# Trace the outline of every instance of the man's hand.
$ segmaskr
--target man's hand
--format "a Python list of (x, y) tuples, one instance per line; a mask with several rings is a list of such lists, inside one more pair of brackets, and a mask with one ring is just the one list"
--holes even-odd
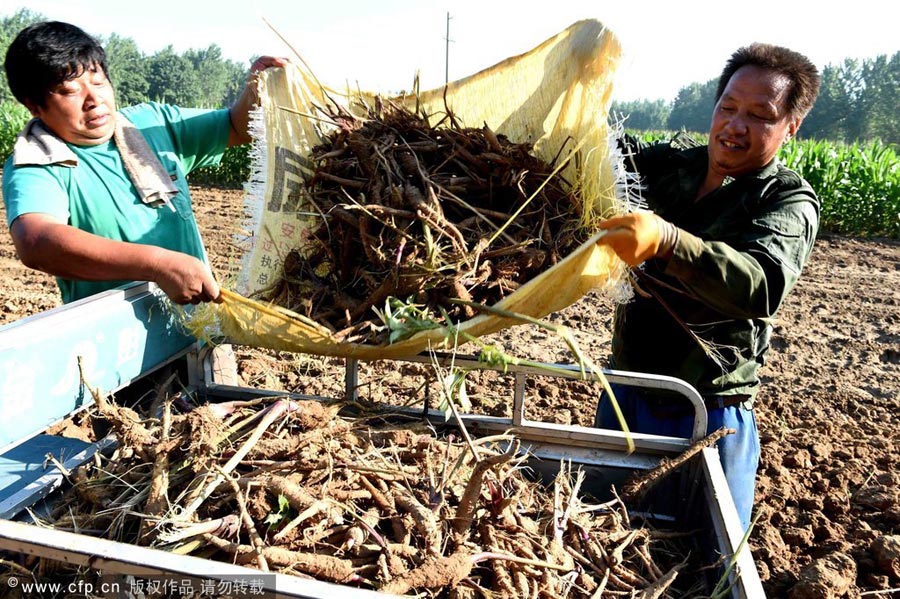
[(221, 302), (221, 296), (219, 287), (207, 265), (193, 256), (177, 252), (163, 250), (154, 267), (155, 276), (153, 280), (172, 301), (178, 304), (195, 304), (212, 301)]
[(267, 56), (261, 56), (252, 63), (246, 84), (240, 96), (230, 108), (229, 114), (232, 127), (229, 137), (228, 145), (233, 146), (248, 143), (252, 140), (248, 132), (249, 118), (249, 111), (259, 103), (258, 86), (259, 72), (272, 67), (285, 67), (289, 62), (286, 58)]
[(118, 281), (127, 280), (155, 282), (174, 302), (181, 304), (221, 300), (219, 287), (207, 265), (193, 256), (155, 246), (112, 240), (83, 231), (62, 222), (49, 214), (29, 213), (16, 218), (9, 228), (17, 253), (25, 266), (65, 279), (93, 281)]
[(250, 77), (253, 78), (256, 73), (271, 67), (285, 67), (289, 62), (287, 58), (281, 57), (265, 56), (261, 56), (252, 63), (250, 70)]
[(677, 228), (669, 222), (650, 212), (636, 212), (611, 218), (598, 225), (600, 229), (607, 231), (606, 235), (602, 236), (597, 243), (608, 246), (625, 262), (630, 266), (635, 266), (649, 259), (657, 257), (666, 259), (670, 257), (677, 239)]
[(249, 94), (248, 99), (252, 105), (258, 104), (258, 85), (259, 73), (271, 67), (285, 67), (289, 63), (288, 58), (268, 56), (261, 56), (254, 61), (251, 66), (245, 88), (246, 92)]

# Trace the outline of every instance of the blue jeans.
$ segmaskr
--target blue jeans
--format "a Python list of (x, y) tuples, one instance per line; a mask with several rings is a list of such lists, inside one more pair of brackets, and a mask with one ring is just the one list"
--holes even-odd
[[(735, 434), (727, 435), (716, 443), (724, 473), (744, 531), (749, 528), (754, 499), (756, 474), (759, 462), (760, 450), (756, 420), (753, 411), (739, 406), (708, 409), (708, 421), (707, 434), (723, 427), (735, 429)], [(691, 438), (693, 429), (693, 414), (662, 417), (652, 412), (642, 397), (643, 389), (621, 385), (612, 385), (613, 392), (631, 431), (682, 438)], [(595, 419), (595, 427), (617, 430), (621, 428), (611, 404), (603, 393), (598, 406)]]

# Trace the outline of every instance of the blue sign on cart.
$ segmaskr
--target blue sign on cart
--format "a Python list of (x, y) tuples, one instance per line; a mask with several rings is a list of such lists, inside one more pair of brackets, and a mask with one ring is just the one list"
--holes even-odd
[(79, 359), (86, 383), (106, 394), (116, 391), (181, 355), (197, 341), (183, 330), (161, 291), (154, 284), (138, 283), (125, 288), (106, 292), (0, 327), (0, 453), (40, 432), (73, 412), (93, 402), (90, 392), (82, 386)]

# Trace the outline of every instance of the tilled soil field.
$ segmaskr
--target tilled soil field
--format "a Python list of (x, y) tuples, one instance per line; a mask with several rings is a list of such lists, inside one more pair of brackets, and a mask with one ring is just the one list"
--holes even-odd
[[(762, 449), (757, 491), (758, 520), (751, 536), (752, 549), (768, 596), (779, 598), (890, 596), (900, 588), (900, 430), (897, 423), (900, 412), (900, 242), (839, 237), (822, 234), (802, 278), (776, 319), (770, 357), (763, 371), (764, 383), (757, 407)], [(339, 395), (343, 385), (341, 361), (238, 347), (239, 371), (245, 385), (328, 395)], [(10, 238), (0, 234), (0, 326), (60, 305), (53, 278), (27, 269), (18, 262)], [(193, 192), (197, 216), (215, 271), (226, 281), (238, 263), (232, 239), (243, 216), (241, 191), (197, 188)], [(550, 422), (590, 425), (598, 389), (593, 385), (577, 382), (562, 389), (551, 379), (531, 389), (527, 417)], [(602, 366), (607, 356), (612, 307), (607, 299), (592, 294), (549, 320), (572, 327), (587, 355)], [(363, 365), (363, 374), (369, 382), (359, 392), (377, 400), (406, 404), (417, 391), (408, 375), (420, 372), (418, 364)], [(495, 340), (516, 356), (543, 361), (572, 361), (567, 349), (548, 333), (524, 325), (497, 335)], [(508, 414), (510, 394), (502, 381), (483, 378), (468, 391), (478, 413)]]

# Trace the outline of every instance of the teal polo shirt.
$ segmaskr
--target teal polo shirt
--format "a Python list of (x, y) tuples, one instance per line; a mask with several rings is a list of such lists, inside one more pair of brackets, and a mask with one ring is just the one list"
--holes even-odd
[[(230, 129), (228, 110), (187, 109), (154, 103), (146, 103), (122, 109), (120, 113), (139, 129), (178, 188), (178, 193), (167, 206), (153, 207), (144, 204), (126, 172), (114, 140), (95, 146), (80, 146), (68, 144), (78, 158), (78, 166), (53, 165), (47, 166), (13, 166), (11, 157), (4, 166), (2, 191), (9, 225), (20, 215), (30, 213), (44, 213), (81, 230), (113, 240), (152, 245), (188, 254), (207, 262), (201, 237), (193, 212), (186, 175), (195, 169), (218, 164), (227, 146)], [(63, 302), (68, 303), (125, 284), (129, 281), (82, 281), (57, 278)]]

